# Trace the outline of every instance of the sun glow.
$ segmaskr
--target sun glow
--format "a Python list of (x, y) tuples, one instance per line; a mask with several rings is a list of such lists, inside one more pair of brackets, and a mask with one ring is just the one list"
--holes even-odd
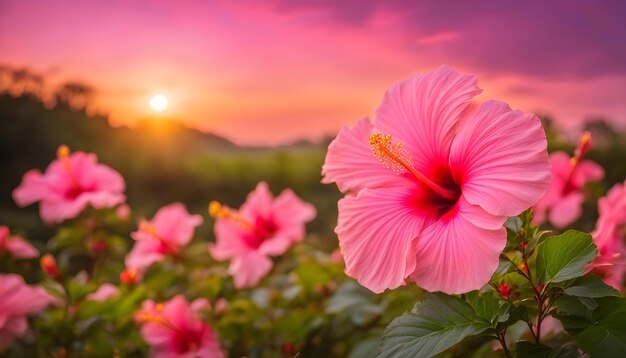
[(153, 111), (158, 112), (162, 112), (166, 109), (167, 109), (169, 103), (167, 98), (164, 95), (158, 94), (152, 97), (150, 101), (150, 107)]

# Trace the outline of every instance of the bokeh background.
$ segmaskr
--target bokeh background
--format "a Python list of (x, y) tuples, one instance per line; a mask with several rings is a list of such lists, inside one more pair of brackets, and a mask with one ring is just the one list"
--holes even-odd
[[(495, 98), (507, 101), (515, 108), (538, 113), (546, 123), (551, 149), (572, 150), (575, 139), (585, 128), (592, 131), (595, 144), (589, 156), (607, 169), (604, 180), (592, 188), (580, 229), (592, 230), (597, 214), (593, 203), (613, 184), (626, 178), (626, 37), (622, 19), (626, 4), (619, 1), (590, 2), (390, 1), (136, 1), (0, 0), (0, 218), (11, 226), (27, 229), (31, 238), (45, 238), (51, 233), (36, 216), (36, 206), (20, 211), (11, 199), (11, 191), (18, 185), (24, 172), (33, 167), (42, 169), (54, 158), (56, 149), (63, 142), (75, 150), (95, 152), (103, 162), (120, 171), (127, 181), (128, 202), (135, 213), (150, 217), (158, 207), (180, 200), (193, 212), (206, 214), (206, 206), (211, 199), (237, 207), (260, 180), (267, 181), (275, 193), (289, 186), (318, 208), (318, 217), (309, 227), (330, 250), (337, 245), (333, 231), (339, 194), (335, 187), (320, 184), (320, 171), (327, 145), (342, 125), (349, 125), (372, 113), (386, 89), (396, 80), (446, 64), (457, 70), (477, 75), (484, 92), (478, 99)], [(166, 97), (169, 105), (160, 113), (150, 107), (150, 99), (158, 93)], [(210, 237), (208, 225), (200, 235)]]

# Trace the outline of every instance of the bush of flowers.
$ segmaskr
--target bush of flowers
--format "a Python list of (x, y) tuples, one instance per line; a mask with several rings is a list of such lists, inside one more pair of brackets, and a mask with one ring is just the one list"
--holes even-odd
[[(0, 352), (12, 357), (47, 356), (262, 357), (300, 356), (399, 357), (461, 356), (512, 357), (626, 357), (626, 299), (622, 297), (625, 267), (626, 183), (613, 186), (599, 201), (597, 227), (590, 233), (568, 229), (581, 215), (587, 183), (601, 180), (605, 170), (584, 156), (593, 144), (588, 132), (582, 136), (574, 153), (548, 152), (546, 137), (539, 118), (492, 99), (475, 106), (472, 99), (480, 93), (476, 78), (442, 67), (431, 73), (418, 75), (395, 83), (385, 94), (373, 120), (365, 118), (341, 130), (328, 149), (322, 170), (323, 183), (334, 183), (345, 196), (338, 202), (337, 249), (331, 253), (321, 249), (320, 238), (305, 227), (316, 215), (316, 208), (288, 189), (276, 194), (265, 181), (252, 188), (244, 203), (221, 203), (206, 197), (207, 212), (191, 214), (182, 203), (168, 203), (148, 218), (138, 217), (126, 203), (125, 178), (90, 154), (61, 146), (47, 169), (27, 171), (12, 196), (18, 206), (39, 205), (41, 220), (55, 228), (56, 234), (46, 241), (32, 238), (22, 228), (0, 225)], [(213, 237), (198, 237), (195, 230), (204, 225), (213, 226)]]

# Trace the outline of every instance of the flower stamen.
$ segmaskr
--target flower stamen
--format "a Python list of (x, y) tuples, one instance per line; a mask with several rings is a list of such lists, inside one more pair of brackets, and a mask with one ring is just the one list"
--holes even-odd
[(171, 254), (176, 255), (180, 254), (178, 248), (171, 245), (165, 240), (158, 235), (156, 228), (152, 225), (146, 220), (142, 219), (139, 224), (139, 230), (146, 233), (158, 241), (165, 246), (165, 247)]
[(211, 217), (216, 218), (222, 218), (234, 221), (238, 224), (244, 229), (254, 231), (255, 229), (254, 225), (253, 225), (241, 217), (237, 211), (232, 209), (227, 206), (223, 205), (216, 201), (211, 201), (208, 210)]
[(57, 150), (57, 155), (70, 179), (70, 183), (75, 190), (80, 188), (77, 181), (75, 177), (69, 161), (70, 151), (69, 147), (63, 143)]
[(578, 144), (573, 157), (570, 158), (570, 171), (567, 178), (565, 185), (563, 189), (563, 193), (565, 194), (569, 192), (571, 188), (573, 175), (579, 164), (583, 156), (588, 152), (591, 147), (592, 143), (591, 138), (591, 133), (587, 130), (581, 137)]
[(427, 186), (442, 197), (447, 199), (456, 200), (459, 196), (456, 191), (447, 189), (434, 182), (414, 168), (411, 156), (407, 150), (399, 143), (394, 144), (390, 134), (384, 135), (378, 132), (372, 135), (369, 140), (372, 151), (374, 155), (381, 163), (384, 167), (398, 174), (403, 174), (409, 172), (415, 176), (419, 181)]

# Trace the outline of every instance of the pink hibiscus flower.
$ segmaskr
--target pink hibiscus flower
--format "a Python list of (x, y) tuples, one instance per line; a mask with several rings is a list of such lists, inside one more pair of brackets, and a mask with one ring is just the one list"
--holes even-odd
[(61, 145), (57, 153), (58, 159), (53, 161), (43, 174), (34, 169), (26, 173), (20, 186), (13, 191), (13, 198), (18, 205), (22, 207), (40, 201), (40, 215), (46, 223), (57, 223), (77, 217), (89, 204), (96, 209), (113, 207), (125, 201), (124, 191), (125, 183), (121, 175), (109, 167), (98, 163), (96, 155), (77, 152), (71, 154), (67, 146)]
[(12, 256), (19, 259), (29, 259), (37, 257), (39, 253), (37, 249), (36, 249), (24, 239), (18, 236), (10, 236), (10, 232), (7, 226), (2, 225), (0, 228), (0, 253), (5, 252), (9, 253)]
[(13, 274), (0, 274), (0, 351), (10, 346), (15, 339), (23, 336), (26, 332), (28, 328), (27, 316), (36, 314), (44, 310), (47, 306), (56, 302), (56, 299), (47, 293), (43, 288), (31, 286), (25, 283), (21, 276)]
[(566, 153), (559, 151), (550, 155), (552, 166), (552, 180), (546, 193), (536, 204), (533, 208), (534, 216), (533, 223), (539, 224), (545, 221), (547, 212), (548, 219), (555, 227), (562, 228), (577, 220), (582, 215), (582, 206), (585, 197), (582, 189), (586, 183), (602, 179), (605, 171), (597, 164), (590, 160), (580, 160), (591, 145), (590, 134), (587, 132), (582, 136), (574, 157), (570, 158)]
[(88, 295), (87, 295), (86, 299), (90, 301), (94, 301), (101, 302), (105, 301), (118, 295), (120, 290), (115, 285), (108, 283), (104, 283), (94, 292)]
[(605, 197), (601, 198), (598, 203), (599, 211), (599, 217), (596, 225), (596, 229), (592, 234), (593, 239), (598, 248), (599, 255), (589, 268), (595, 273), (602, 277), (605, 282), (618, 290), (623, 289), (624, 275), (626, 272), (626, 248), (624, 244), (624, 226), (626, 223), (626, 181), (622, 184), (617, 184), (611, 188)]
[(310, 221), (317, 215), (314, 207), (298, 198), (294, 192), (286, 188), (275, 200), (266, 183), (262, 182), (257, 185), (255, 190), (249, 194), (246, 201), (241, 207), (239, 211), (223, 206), (216, 202), (212, 202), (209, 209), (211, 215), (217, 218), (214, 228), (217, 244), (209, 246), (209, 251), (214, 259), (221, 261), (230, 260), (229, 272), (234, 278), (235, 287), (239, 288), (255, 286), (272, 268), (272, 262), (269, 256), (276, 256), (284, 254), (292, 244), (303, 240), (305, 235), (305, 223)]
[(136, 242), (133, 248), (126, 258), (125, 262), (127, 267), (141, 269), (145, 269), (154, 263), (164, 260), (168, 255), (175, 257), (179, 256), (183, 248), (187, 246), (192, 239), (194, 234), (195, 228), (203, 223), (203, 218), (199, 215), (190, 215), (182, 203), (174, 203), (159, 209), (151, 221), (144, 220), (140, 221), (139, 230), (131, 233), (131, 236)]
[(550, 169), (545, 134), (538, 118), (533, 114), (512, 110), (504, 102), (486, 101), (471, 116), (465, 112), (472, 98), (480, 93), (475, 77), (459, 74), (444, 66), (429, 74), (414, 76), (395, 84), (386, 92), (373, 123), (366, 119), (361, 120), (352, 128), (343, 128), (329, 147), (322, 172), (324, 184), (334, 182), (348, 195), (339, 201), (339, 216), (336, 230), (346, 267), (346, 272), (375, 293), (403, 285), (408, 276), (420, 286), (430, 291), (442, 291), (453, 294), (478, 289), (486, 283), (497, 267), (500, 254), (506, 243), (506, 232), (502, 225), (507, 216), (517, 215), (535, 203), (545, 191), (550, 179)]
[(152, 347), (151, 357), (207, 357), (214, 358), (225, 357), (210, 326), (199, 319), (199, 311), (209, 306), (207, 299), (197, 299), (189, 304), (184, 297), (179, 295), (164, 304), (157, 304), (151, 300), (144, 301), (142, 308), (135, 316), (135, 320), (142, 325), (140, 331), (145, 341)]

